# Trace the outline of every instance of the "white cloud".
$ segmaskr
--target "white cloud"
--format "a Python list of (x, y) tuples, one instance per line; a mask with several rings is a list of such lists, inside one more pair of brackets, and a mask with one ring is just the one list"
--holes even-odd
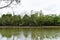
[[(35, 11), (44, 10), (42, 11), (46, 14), (51, 13), (53, 13), (53, 14), (57, 12), (59, 15), (60, 11), (59, 13), (60, 9), (60, 0), (21, 0), (21, 2), (20, 6), (18, 5), (14, 8), (13, 8), (16, 14), (24, 11), (37, 10)], [(13, 11), (9, 8), (7, 9), (1, 9), (3, 10), (0, 9), (1, 12), (9, 12), (7, 11), (11, 12)]]

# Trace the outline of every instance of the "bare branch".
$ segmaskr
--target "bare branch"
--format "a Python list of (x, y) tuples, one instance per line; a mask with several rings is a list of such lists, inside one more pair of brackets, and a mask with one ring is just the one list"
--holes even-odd
[(11, 1), (8, 5), (1, 7), (0, 8), (1, 9), (5, 8), (12, 4), (13, 0), (11, 0)]

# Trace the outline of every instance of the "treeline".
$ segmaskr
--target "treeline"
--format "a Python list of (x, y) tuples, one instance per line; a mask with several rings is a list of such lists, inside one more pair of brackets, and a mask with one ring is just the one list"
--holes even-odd
[(0, 26), (60, 26), (60, 15), (56, 16), (58, 15), (44, 15), (42, 12), (42, 11), (38, 12), (35, 12), (33, 15), (32, 13), (29, 17), (26, 13), (22, 18), (21, 15), (17, 15), (7, 14), (3, 14), (0, 18)]

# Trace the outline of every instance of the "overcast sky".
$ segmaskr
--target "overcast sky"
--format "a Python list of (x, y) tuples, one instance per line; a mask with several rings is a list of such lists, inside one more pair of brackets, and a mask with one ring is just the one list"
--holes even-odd
[[(20, 13), (25, 11), (26, 12), (32, 11), (30, 10), (38, 11), (42, 10), (44, 14), (59, 14), (60, 12), (60, 0), (21, 0), (21, 3), (20, 4), (15, 6), (13, 4), (12, 7), (15, 7), (13, 9), (16, 15), (17, 14), (22, 14)], [(12, 12), (11, 8), (3, 8), (5, 9), (0, 9), (0, 14), (1, 14), (9, 12), (13, 13)], [(25, 13), (21, 13), (23, 14)], [(15, 3), (15, 2), (14, 1), (14, 3)]]

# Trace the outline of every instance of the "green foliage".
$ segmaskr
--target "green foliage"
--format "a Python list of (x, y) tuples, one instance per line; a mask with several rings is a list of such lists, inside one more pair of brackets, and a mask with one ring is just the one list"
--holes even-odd
[(37, 21), (38, 17), (38, 13), (34, 13), (36, 14), (32, 14), (31, 17), (31, 25), (38, 25)]
[(22, 20), (22, 25), (25, 26), (29, 25), (30, 21), (30, 18), (26, 13)]
[[(23, 18), (19, 15), (13, 15), (12, 17), (12, 14), (3, 14), (0, 18), (0, 26), (60, 26), (60, 14), (59, 16), (55, 15), (44, 15), (42, 11), (42, 10), (39, 12), (35, 12), (33, 15), (32, 13), (29, 17), (26, 13), (23, 17)], [(39, 15), (39, 13), (40, 13), (40, 14)]]

